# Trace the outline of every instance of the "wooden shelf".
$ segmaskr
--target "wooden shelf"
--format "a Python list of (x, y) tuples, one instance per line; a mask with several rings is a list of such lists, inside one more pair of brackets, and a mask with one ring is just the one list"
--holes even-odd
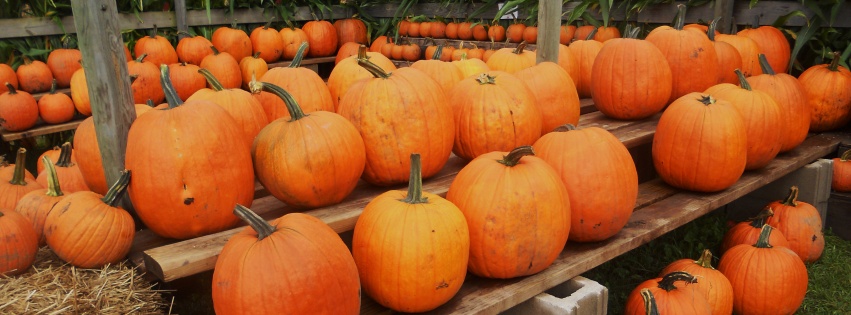
[(78, 118), (76, 119), (62, 124), (50, 125), (44, 125), (20, 132), (12, 132), (4, 129), (0, 129), (0, 137), (6, 142), (43, 135), (59, 132), (76, 129), (77, 127), (85, 118)]
[[(336, 55), (332, 56), (302, 59), (304, 60), (301, 63), (302, 66), (318, 64), (329, 63), (333, 63), (336, 59)], [(278, 67), (286, 67), (290, 65), (292, 61), (280, 61), (278, 62), (267, 64), (270, 69)]]

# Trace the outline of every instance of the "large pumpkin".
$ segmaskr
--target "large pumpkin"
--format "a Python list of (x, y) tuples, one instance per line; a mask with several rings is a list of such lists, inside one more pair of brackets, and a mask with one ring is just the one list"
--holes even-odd
[(71, 77), (75, 71), (82, 68), (81, 59), (82, 61), (82, 54), (79, 49), (57, 48), (49, 53), (46, 63), (55, 80), (58, 87), (65, 88), (70, 86)]
[(799, 257), (791, 250), (782, 246), (774, 246), (770, 241), (770, 235), (775, 231), (767, 224), (762, 229), (758, 239), (755, 243), (737, 245), (725, 253), (721, 258), (718, 268), (731, 282), (733, 289), (733, 314), (751, 314), (755, 315), (782, 314), (794, 314), (804, 299), (808, 284), (808, 275), (806, 267)]
[(201, 61), (208, 55), (213, 53), (211, 46), (214, 46), (211, 41), (204, 37), (195, 35), (197, 36), (191, 37), (187, 36), (179, 41), (176, 50), (179, 61), (195, 65), (200, 65)]
[(288, 28), (284, 27), (279, 32), (284, 44), (284, 49), (282, 54), (282, 58), (286, 60), (291, 60), (295, 58), (300, 47), (304, 43), (308, 42), (308, 38), (306, 34), (302, 29), (293, 27)]
[(755, 28), (749, 28), (739, 31), (737, 35), (751, 38), (756, 44), (760, 53), (766, 55), (768, 62), (773, 69), (780, 73), (786, 73), (788, 68), (791, 57), (790, 45), (783, 32), (773, 26), (765, 25)]
[[(329, 90), (322, 78), (315, 72), (307, 68), (300, 67), (304, 53), (308, 48), (308, 43), (303, 43), (300, 52), (288, 67), (278, 67), (271, 69), (258, 79), (259, 81), (271, 83), (283, 88), (292, 94), (295, 99), (300, 105), (305, 113), (323, 110), (328, 111), (334, 111), (334, 104)], [(263, 107), (270, 123), (279, 118), (288, 118), (289, 114), (284, 103), (279, 97), (267, 92), (263, 92), (255, 95)]]
[(155, 24), (150, 36), (145, 36), (137, 40), (134, 47), (134, 52), (136, 56), (148, 55), (147, 60), (157, 66), (164, 64), (168, 65), (178, 62), (178, 54), (168, 39), (157, 34), (157, 27)]
[[(145, 103), (149, 98), (156, 104), (162, 103), (165, 97), (163, 91), (159, 78), (158, 64), (146, 60), (148, 55), (142, 54), (134, 60), (127, 63), (128, 74), (131, 76), (131, 87), (133, 95), (134, 104), (140, 104)], [(91, 108), (89, 107), (87, 112), (91, 113)]]
[(8, 131), (22, 131), (32, 128), (38, 120), (39, 116), (39, 108), (36, 101), (32, 95), (25, 91), (16, 90), (15, 87), (8, 82), (4, 83), (8, 91), (0, 95), (0, 127)]
[(810, 131), (818, 132), (832, 130), (846, 125), (851, 119), (851, 82), (851, 72), (846, 68), (839, 65), (839, 53), (834, 53), (833, 61), (829, 64), (815, 65), (809, 68), (800, 75), (798, 79), (804, 90), (807, 104), (811, 111), (810, 120)]
[(186, 101), (203, 100), (212, 102), (226, 110), (234, 119), (239, 127), (243, 132), (243, 137), (246, 146), (250, 148), (254, 142), (256, 136), (269, 122), (260, 102), (248, 92), (244, 90), (236, 88), (225, 89), (213, 74), (206, 69), (200, 69), (200, 74), (205, 77), (212, 89), (202, 89), (197, 92), (187, 99)]
[[(71, 142), (65, 142), (61, 148), (61, 153), (55, 164), (55, 170), (57, 173), (60, 182), (64, 190), (69, 193), (80, 191), (87, 191), (89, 189), (78, 166), (71, 158), (73, 152), (72, 151)], [(48, 187), (48, 174), (43, 171), (37, 175), (36, 182), (42, 187)]]
[(335, 111), (339, 110), (339, 102), (353, 84), (360, 80), (374, 77), (371, 73), (359, 65), (357, 61), (360, 58), (365, 58), (377, 65), (386, 72), (392, 72), (397, 69), (394, 63), (389, 59), (383, 55), (377, 52), (360, 52), (365, 48), (359, 47), (358, 55), (353, 57), (348, 57), (335, 66), (328, 77), (327, 86), (333, 102)]
[(534, 96), (543, 117), (541, 135), (545, 134), (564, 124), (577, 124), (580, 116), (580, 100), (572, 80), (566, 71), (556, 63), (548, 62), (542, 62), (532, 67), (521, 70), (515, 73), (516, 77), (525, 83)]
[(15, 211), (27, 218), (31, 223), (35, 232), (38, 236), (38, 242), (39, 246), (45, 245), (44, 228), (45, 221), (47, 216), (54, 206), (65, 197), (60, 185), (55, 168), (51, 159), (45, 156), (42, 159), (45, 165), (48, 178), (48, 182), (46, 188), (32, 191), (23, 196), (19, 201), (15, 209)]
[(99, 268), (107, 264), (113, 264), (119, 262), (128, 254), (135, 235), (135, 226), (132, 216), (117, 205), (130, 180), (130, 172), (125, 170), (117, 182), (113, 185), (105, 196), (89, 191), (83, 191), (69, 194), (55, 205), (55, 209), (61, 209), (48, 213), (44, 223), (44, 236), (49, 247), (63, 260), (79, 268)]
[(747, 136), (745, 124), (738, 111), (728, 102), (716, 99), (712, 96), (699, 93), (691, 93), (681, 97), (669, 105), (660, 118), (652, 144), (652, 156), (655, 167), (661, 178), (670, 185), (684, 189), (703, 192), (712, 192), (724, 190), (734, 184), (742, 176), (747, 160)]
[(38, 101), (38, 116), (41, 117), (43, 121), (49, 124), (58, 124), (70, 121), (75, 116), (75, 107), (72, 99), (66, 93), (57, 93), (56, 89), (58, 80), (54, 79), (49, 93), (43, 95)]
[(334, 22), (333, 25), (336, 31), (338, 42), (338, 47), (339, 47), (348, 42), (353, 42), (364, 45), (369, 44), (367, 33), (367, 28), (364, 22), (357, 18), (349, 18), (345, 19), (341, 19)]
[(427, 178), (436, 174), (448, 161), (455, 133), (455, 125), (451, 108), (445, 94), (437, 83), (419, 70), (408, 67), (391, 72), (387, 72), (365, 59), (359, 59), (358, 63), (375, 77), (361, 80), (351, 86), (340, 102), (338, 113), (353, 123), (360, 133), (364, 141), (366, 149), (366, 166), (363, 177), (369, 183), (384, 186), (403, 183), (408, 179), (410, 164), (408, 156), (418, 151), (422, 156), (423, 166), (423, 177)]
[(330, 22), (322, 20), (315, 20), (305, 23), (302, 27), (302, 29), (306, 35), (310, 48), (308, 52), (308, 56), (313, 57), (320, 57), (331, 56), (335, 54), (338, 47), (338, 39), (337, 32), (333, 25)]
[[(570, 240), (580, 242), (593, 242), (605, 240), (619, 232), (627, 223), (633, 211), (638, 194), (638, 177), (636, 167), (628, 150), (616, 137), (606, 130), (595, 127), (576, 129), (571, 125), (566, 125), (541, 137), (534, 145), (537, 156), (543, 159), (557, 171), (567, 189), (570, 198), (571, 214)], [(595, 158), (588, 159), (589, 155)]]
[(233, 28), (225, 26), (219, 28), (214, 31), (212, 37), (211, 42), (219, 52), (226, 52), (232, 56), (236, 60), (242, 60), (242, 58), (252, 55), (252, 45), (250, 37), (243, 30), (235, 28), (235, 22)]
[(0, 179), (0, 209), (15, 209), (17, 204), (21, 198), (29, 192), (43, 188), (36, 181), (25, 169), (26, 153), (26, 149), (20, 148), (17, 153), (15, 165), (11, 174), (7, 171), (0, 173), (0, 175), (4, 175)]
[(758, 56), (760, 51), (755, 41), (748, 37), (740, 35), (732, 35), (720, 34), (715, 37), (716, 41), (725, 42), (733, 46), (739, 53), (742, 60), (742, 67), (741, 69), (745, 76), (750, 76), (762, 74), (759, 64)]
[[(681, 271), (675, 271), (658, 278), (647, 280), (641, 283), (631, 292), (627, 298), (625, 314), (629, 315), (638, 314), (643, 314), (652, 315), (652, 312), (642, 313), (645, 309), (645, 294), (651, 294), (655, 299), (655, 305), (658, 310), (658, 314), (675, 314), (708, 315), (713, 313), (710, 305), (703, 294), (696, 287), (690, 284), (699, 283), (701, 280), (692, 275), (687, 272)], [(677, 285), (676, 282), (685, 282), (685, 285)]]
[(593, 65), (598, 54), (603, 47), (603, 43), (590, 39), (572, 41), (568, 47), (574, 58), (579, 60), (579, 80), (575, 80), (576, 87), (580, 98), (586, 98), (591, 97), (591, 76)]
[(785, 152), (793, 149), (799, 145), (806, 139), (810, 125), (810, 108), (805, 97), (805, 91), (797, 78), (785, 73), (775, 73), (768, 62), (765, 56), (761, 54), (760, 58), (763, 74), (751, 77), (747, 79), (752, 88), (766, 93), (775, 101), (780, 110), (782, 127), (774, 131), (780, 134), (780, 152)]
[[(769, 208), (764, 209), (756, 216), (748, 221), (738, 223), (725, 232), (721, 245), (721, 252), (724, 253), (735, 246), (742, 244), (753, 244), (758, 239), (760, 231), (767, 223), (768, 218), (774, 215), (773, 209)], [(774, 231), (771, 236), (771, 243), (775, 246), (789, 247), (789, 244), (782, 232)]]
[(179, 239), (186, 239), (220, 231), (233, 227), (238, 219), (232, 215), (231, 210), (236, 204), (251, 204), (254, 194), (254, 177), (250, 154), (242, 131), (234, 119), (223, 109), (211, 101), (192, 101), (182, 104), (172, 87), (168, 74), (168, 67), (162, 66), (161, 75), (169, 106), (165, 109), (151, 111), (137, 118), (129, 129), (125, 166), (135, 174), (129, 188), (129, 195), (138, 215), (148, 228), (160, 236)]
[(825, 240), (822, 231), (822, 220), (819, 212), (814, 206), (808, 203), (797, 200), (799, 190), (797, 186), (791, 186), (789, 195), (783, 201), (775, 201), (766, 206), (774, 209), (774, 215), (768, 218), (766, 223), (774, 227), (785, 236), (789, 244), (789, 248), (795, 252), (805, 263), (811, 263), (817, 261), (821, 256), (823, 252), (825, 244)]
[(232, 89), (237, 89), (241, 87), (242, 83), (242, 74), (239, 66), (238, 59), (226, 52), (220, 52), (212, 45), (213, 54), (209, 55), (204, 58), (199, 66), (210, 71), (219, 81), (223, 88)]
[[(268, 63), (275, 62), (282, 56), (285, 45), (282, 38), (276, 29), (268, 27), (271, 25), (271, 21), (265, 25), (254, 29), (251, 33), (249, 37), (251, 41), (253, 52), (257, 55), (259, 52), (259, 57)], [(241, 57), (238, 61), (242, 61)]]
[(281, 98), (286, 105), (291, 119), (277, 119), (262, 129), (253, 144), (252, 155), (257, 178), (272, 195), (292, 206), (307, 208), (315, 208), (339, 203), (353, 191), (364, 170), (366, 156), (364, 144), (357, 129), (345, 118), (333, 112), (321, 111), (305, 114), (290, 93), (273, 84), (258, 82), (252, 85), (252, 91), (265, 90)]
[(579, 81), (580, 77), (580, 60), (574, 56), (574, 52), (567, 46), (563, 44), (559, 44), (558, 61), (558, 65), (562, 67), (570, 76), (574, 84)]
[(833, 158), (833, 174), (831, 188), (834, 190), (841, 192), (847, 192), (851, 191), (851, 161), (851, 150), (846, 150), (837, 158)]
[(514, 73), (518, 71), (536, 65), (536, 53), (531, 51), (525, 50), (526, 46), (526, 42), (522, 42), (515, 48), (504, 48), (500, 49), (491, 56), (486, 63), (491, 70), (496, 71), (501, 71), (509, 73)]
[(408, 191), (392, 190), (377, 196), (366, 205), (355, 226), (352, 242), (352, 251), (365, 292), (378, 303), (400, 312), (428, 312), (445, 303), (457, 293), (465, 279), (470, 252), (470, 236), (464, 215), (458, 207), (441, 197), (422, 190), (420, 154), (411, 154), (411, 170)]
[(450, 100), (455, 119), (455, 140), (453, 152), (460, 157), (470, 160), (480, 155), (494, 151), (506, 151), (519, 146), (533, 144), (541, 135), (543, 120), (541, 111), (531, 90), (523, 82), (512, 75), (501, 71), (490, 71), (477, 76), (471, 76), (458, 83), (450, 95)]
[(521, 146), (509, 152), (494, 151), (480, 156), (461, 169), (447, 191), (447, 199), (459, 207), (466, 217), (470, 235), (470, 254), (468, 271), (476, 275), (489, 278), (511, 278), (538, 273), (548, 267), (562, 252), (569, 235), (571, 224), (571, 209), (567, 191), (557, 172), (543, 160), (535, 156), (531, 146)]
[(739, 52), (736, 48), (727, 42), (723, 41), (716, 41), (715, 38), (717, 31), (715, 31), (718, 19), (712, 21), (706, 32), (707, 36), (713, 43), (718, 59), (718, 79), (717, 83), (722, 83), (737, 84), (739, 81), (738, 77), (735, 72), (735, 69), (742, 69), (743, 65), (741, 54)]
[(38, 236), (32, 227), (31, 223), (22, 215), (8, 208), (0, 207), (0, 236), (3, 240), (0, 244), (0, 276), (13, 276), (26, 272), (35, 260), (38, 249)]
[(684, 271), (692, 275), (700, 281), (689, 286), (696, 286), (698, 292), (702, 292), (711, 307), (713, 315), (728, 315), (732, 313), (733, 301), (733, 291), (730, 282), (724, 274), (714, 268), (711, 263), (713, 256), (709, 250), (705, 249), (700, 258), (696, 261), (692, 259), (681, 259), (673, 262), (664, 268), (660, 274), (661, 276), (678, 271)]
[(300, 213), (291, 213), (268, 223), (263, 219), (241, 205), (236, 205), (233, 213), (250, 225), (227, 241), (217, 259), (213, 274), (212, 289), (212, 299), (216, 314), (224, 315), (237, 314), (358, 314), (360, 310), (360, 285), (357, 268), (349, 250), (334, 230), (315, 217)]

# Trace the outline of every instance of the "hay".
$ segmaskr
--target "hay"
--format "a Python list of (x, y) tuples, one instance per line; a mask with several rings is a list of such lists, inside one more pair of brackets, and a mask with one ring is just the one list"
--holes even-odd
[(34, 266), (27, 273), (14, 277), (0, 277), (0, 314), (42, 314), (46, 315), (61, 314), (163, 314), (166, 308), (159, 291), (153, 289), (153, 285), (142, 278), (135, 269), (125, 263), (106, 266), (100, 269), (82, 269), (71, 266), (63, 262), (51, 251), (45, 247), (39, 250)]

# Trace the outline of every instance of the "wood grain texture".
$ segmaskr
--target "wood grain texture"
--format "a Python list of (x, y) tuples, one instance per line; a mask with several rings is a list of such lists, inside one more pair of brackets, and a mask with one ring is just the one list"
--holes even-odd
[[(188, 26), (186, 21), (187, 13), (186, 4), (186, 0), (174, 0), (175, 9), (174, 7), (176, 22), (176, 29), (180, 32), (188, 32)], [(178, 40), (185, 38), (187, 35), (183, 33), (178, 33)]]
[(65, 123), (53, 125), (44, 125), (32, 128), (28, 130), (20, 132), (11, 132), (4, 129), (0, 128), (0, 137), (4, 141), (11, 141), (43, 135), (59, 132), (76, 129), (83, 119), (79, 118)]
[(562, 5), (560, 1), (540, 1), (538, 13), (538, 32), (536, 42), (538, 46), (536, 53), (536, 63), (547, 62), (552, 62), (557, 63), (558, 59), (561, 17), (562, 13)]

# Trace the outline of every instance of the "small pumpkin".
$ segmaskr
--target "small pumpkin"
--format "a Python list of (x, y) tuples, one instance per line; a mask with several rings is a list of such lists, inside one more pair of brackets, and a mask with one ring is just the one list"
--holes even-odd
[[(217, 49), (213, 51), (214, 55), (216, 50), (220, 52), (226, 52), (236, 60), (242, 60), (242, 58), (252, 55), (252, 43), (250, 37), (242, 29), (237, 29), (234, 21), (232, 27), (223, 26), (215, 30), (213, 33), (211, 41), (212, 45)], [(204, 66), (199, 64), (203, 68), (210, 68)]]
[(26, 272), (35, 260), (38, 249), (38, 237), (31, 224), (25, 217), (18, 213), (7, 208), (0, 207), (0, 236), (3, 240), (3, 246), (0, 246), (0, 276), (13, 276)]
[(819, 212), (814, 206), (808, 203), (797, 200), (799, 190), (797, 186), (791, 186), (789, 195), (783, 201), (775, 201), (766, 206), (774, 209), (774, 215), (767, 219), (766, 223), (774, 227), (785, 236), (789, 244), (789, 248), (795, 252), (805, 263), (811, 263), (817, 261), (821, 256), (823, 252), (825, 244), (825, 240), (822, 231), (822, 220)]
[(574, 41), (583, 40), (592, 40), (599, 28), (594, 26), (595, 25), (588, 24), (577, 27), (576, 31), (574, 34)]
[[(26, 149), (19, 147), (16, 157), (16, 162), (11, 172), (7, 171), (0, 172), (1, 177), (0, 180), (0, 209), (15, 209), (19, 201), (23, 196), (32, 191), (44, 188), (38, 184), (35, 179), (25, 170), (26, 153)], [(4, 170), (10, 168), (6, 167)]]
[(810, 109), (805, 98), (805, 91), (797, 78), (785, 73), (775, 73), (768, 62), (765, 56), (761, 54), (760, 58), (763, 74), (748, 78), (748, 82), (752, 88), (766, 93), (775, 101), (780, 110), (782, 128), (774, 131), (780, 134), (780, 152), (785, 152), (793, 149), (799, 145), (806, 139), (810, 125)]
[(289, 28), (282, 28), (279, 32), (284, 44), (284, 49), (281, 57), (285, 60), (293, 60), (297, 55), (299, 48), (303, 43), (308, 42), (308, 38), (306, 33), (300, 28), (291, 27)]
[(82, 61), (82, 54), (79, 49), (59, 48), (50, 52), (46, 61), (46, 63), (55, 80), (58, 87), (63, 88), (69, 87), (71, 78), (75, 71), (82, 68), (81, 59)]
[(559, 43), (563, 45), (568, 45), (573, 39), (574, 38), (577, 27), (573, 25), (565, 24), (566, 25), (562, 25), (559, 29), (560, 30)]
[(472, 39), (478, 41), (484, 41), (488, 39), (487, 31), (483, 23), (479, 23), (472, 27), (471, 31), (473, 36)]
[[(65, 192), (71, 193), (79, 191), (87, 191), (89, 189), (77, 164), (73, 162), (71, 158), (72, 154), (71, 142), (66, 142), (61, 147), (61, 153), (55, 164), (55, 170), (62, 186)], [(44, 170), (36, 177), (36, 182), (42, 187), (48, 187), (48, 175)]]
[(357, 63), (358, 58), (365, 58), (377, 65), (386, 72), (392, 72), (397, 69), (394, 63), (382, 54), (375, 52), (369, 52), (365, 51), (365, 47), (359, 47), (358, 56), (351, 56), (344, 59), (332, 69), (327, 81), (327, 86), (333, 102), (335, 111), (339, 110), (339, 102), (353, 84), (360, 80), (373, 77), (372, 74)]
[(187, 101), (202, 100), (212, 102), (226, 110), (236, 122), (238, 127), (242, 130), (246, 145), (250, 148), (254, 142), (257, 135), (269, 122), (260, 102), (248, 92), (237, 88), (225, 89), (215, 76), (211, 72), (206, 69), (197, 70), (206, 80), (213, 89), (209, 89), (205, 88), (200, 90), (187, 99)]
[(732, 286), (724, 274), (714, 268), (711, 263), (713, 256), (709, 249), (705, 249), (700, 258), (696, 261), (692, 259), (681, 259), (673, 262), (666, 266), (660, 274), (660, 277), (673, 272), (680, 271), (684, 271), (694, 276), (700, 282), (689, 285), (696, 287), (697, 291), (702, 292), (712, 309), (712, 315), (728, 315), (732, 313), (733, 301), (733, 293)]
[(163, 64), (169, 65), (178, 62), (178, 54), (168, 39), (157, 34), (157, 27), (155, 24), (150, 36), (146, 36), (138, 39), (134, 47), (135, 56), (148, 55), (148, 61), (152, 63), (156, 66)]
[(369, 48), (369, 52), (378, 52), (380, 53), (382, 47), (386, 44), (391, 43), (391, 38), (385, 35), (380, 35), (382, 36), (377, 37), (372, 43)]
[(256, 78), (262, 77), (270, 69), (266, 61), (259, 57), (259, 53), (256, 53), (252, 56), (246, 57), (240, 60), (239, 64), (240, 72), (242, 76), (242, 89), (249, 89), (249, 83)]
[(221, 83), (224, 88), (231, 89), (235, 89), (240, 88), (242, 81), (242, 74), (237, 60), (242, 60), (234, 58), (236, 57), (226, 52), (220, 52), (212, 45), (213, 54), (209, 55), (203, 59), (199, 67), (209, 70)]
[(5, 83), (10, 83), (16, 90), (19, 86), (18, 85), (17, 76), (14, 70), (8, 65), (4, 63), (0, 63), (0, 94), (8, 92), (8, 88), (6, 87)]
[[(254, 29), (249, 36), (252, 44), (252, 49), (255, 54), (260, 53), (259, 57), (268, 63), (271, 63), (279, 60), (283, 53), (285, 46), (284, 42), (278, 31), (271, 27), (270, 29), (271, 21), (265, 25)], [(244, 57), (235, 60), (241, 61)]]
[(525, 24), (519, 23), (515, 21), (514, 23), (509, 25), (506, 30), (506, 36), (509, 42), (514, 43), (519, 43), (523, 41), (523, 36), (526, 26)]
[(66, 93), (56, 93), (57, 81), (54, 79), (50, 92), (42, 96), (38, 101), (38, 114), (47, 124), (58, 124), (70, 121), (75, 114), (75, 108), (72, 100)]
[[(165, 98), (159, 78), (159, 71), (157, 71), (157, 65), (150, 61), (145, 60), (148, 55), (142, 54), (133, 61), (127, 62), (128, 73), (131, 77), (131, 87), (133, 94), (134, 104), (139, 103), (143, 103), (150, 98), (156, 103), (161, 103)], [(91, 113), (91, 108), (89, 107), (87, 112)]]
[[(473, 38), (473, 27), (471, 22), (469, 21), (465, 21), (458, 24), (458, 39), (465, 40), (472, 40)], [(409, 33), (411, 32), (411, 28), (409, 26)], [(410, 35), (413, 36), (415, 35)]]
[(802, 72), (798, 79), (805, 92), (806, 106), (810, 108), (810, 131), (819, 132), (835, 129), (846, 125), (851, 119), (851, 81), (851, 71), (839, 64), (840, 54), (834, 51), (832, 63), (828, 64), (815, 65)]
[[(453, 21), (447, 23), (446, 26), (445, 33), (445, 37), (449, 39), (458, 39), (458, 30), (459, 24), (458, 22), (453, 20)], [(400, 35), (403, 35), (401, 31), (401, 27), (400, 30)]]
[[(578, 69), (579, 67), (579, 79), (574, 81), (580, 98), (586, 98), (591, 97), (591, 89), (592, 83), (591, 75), (594, 63), (596, 58), (603, 46), (603, 43), (590, 39), (583, 39), (572, 41), (568, 47), (575, 59), (579, 60)], [(595, 28), (592, 32), (596, 32)]]
[(542, 115), (541, 134), (545, 134), (564, 124), (578, 124), (580, 113), (580, 100), (575, 87), (568, 73), (558, 64), (550, 62), (542, 62), (534, 66), (516, 72), (515, 76), (525, 83), (534, 96)]
[[(308, 50), (308, 44), (303, 42), (301, 52), (287, 67), (278, 67), (271, 69), (258, 79), (259, 81), (271, 83), (283, 88), (290, 92), (306, 113), (323, 110), (328, 111), (334, 111), (334, 106), (330, 91), (324, 80), (315, 72), (307, 68), (300, 67), (304, 52)], [(255, 95), (263, 107), (269, 122), (282, 118), (288, 118), (289, 114), (283, 101), (272, 93), (265, 92)]]
[(207, 82), (202, 75), (198, 72), (200, 68), (196, 65), (184, 62), (182, 63), (169, 64), (170, 76), (176, 90), (181, 100), (186, 100), (198, 91), (205, 88), (207, 84)]
[(49, 67), (44, 62), (37, 60), (32, 60), (25, 56), (23, 58), (24, 64), (19, 65), (16, 71), (17, 79), (19, 85), (18, 89), (22, 90), (29, 93), (37, 93), (47, 91), (50, 89), (53, 77)]
[(437, 19), (436, 19), (431, 22), (430, 37), (433, 38), (440, 39), (445, 38), (446, 23), (441, 20)]
[(500, 49), (491, 56), (487, 62), (488, 67), (492, 70), (506, 72), (511, 74), (523, 69), (536, 65), (536, 53), (531, 51), (525, 50), (526, 46), (526, 42), (522, 42), (515, 48), (504, 48)]
[(836, 191), (843, 192), (847, 192), (851, 191), (851, 161), (851, 150), (847, 150), (842, 153), (840, 157), (833, 159), (833, 174), (831, 188)]
[[(756, 216), (747, 221), (738, 223), (728, 230), (724, 235), (721, 246), (721, 252), (725, 253), (730, 249), (739, 244), (753, 244), (758, 239), (761, 229), (767, 224), (768, 218), (774, 215), (774, 211), (770, 207), (766, 207)], [(771, 236), (771, 243), (777, 246), (787, 247), (791, 246), (783, 233), (775, 230)]]
[[(647, 295), (650, 294), (655, 298), (655, 305), (658, 310), (658, 314), (678, 314), (707, 315), (712, 314), (711, 306), (699, 289), (691, 284), (700, 283), (699, 279), (687, 272), (681, 271), (675, 271), (658, 278), (647, 280), (641, 283), (631, 292), (627, 298), (625, 314), (646, 314), (648, 315), (655, 314), (651, 312), (643, 313), (646, 307)], [(677, 285), (676, 282), (684, 282), (686, 285)]]
[(22, 197), (14, 210), (27, 218), (31, 223), (34, 230), (38, 236), (38, 245), (42, 246), (46, 244), (44, 233), (44, 226), (47, 216), (57, 203), (61, 201), (65, 196), (58, 179), (57, 174), (52, 161), (49, 157), (45, 156), (40, 160), (46, 165), (46, 172), (48, 179), (47, 188), (31, 191)]
[(607, 41), (611, 39), (620, 38), (621, 36), (620, 32), (618, 28), (614, 26), (607, 26), (603, 25), (598, 27), (593, 39), (597, 41), (605, 43)]
[(314, 21), (309, 21), (302, 26), (302, 29), (307, 36), (310, 49), (307, 53), (308, 56), (313, 57), (319, 57), (332, 56), (337, 51), (338, 45), (338, 39), (337, 32), (333, 25), (330, 22), (322, 20), (312, 20)]
[(213, 53), (211, 46), (214, 46), (211, 41), (205, 37), (196, 35), (195, 37), (188, 36), (181, 39), (176, 47), (176, 51), (179, 61), (195, 65), (200, 65), (201, 61), (207, 56)]
[(0, 127), (8, 131), (22, 131), (32, 128), (37, 123), (39, 116), (39, 108), (36, 101), (32, 95), (25, 91), (19, 91), (10, 83), (6, 81), (5, 85), (8, 91), (0, 95)]
[(488, 39), (493, 42), (502, 42), (506, 40), (506, 28), (501, 25), (494, 23), (488, 27), (487, 33), (488, 35)]

